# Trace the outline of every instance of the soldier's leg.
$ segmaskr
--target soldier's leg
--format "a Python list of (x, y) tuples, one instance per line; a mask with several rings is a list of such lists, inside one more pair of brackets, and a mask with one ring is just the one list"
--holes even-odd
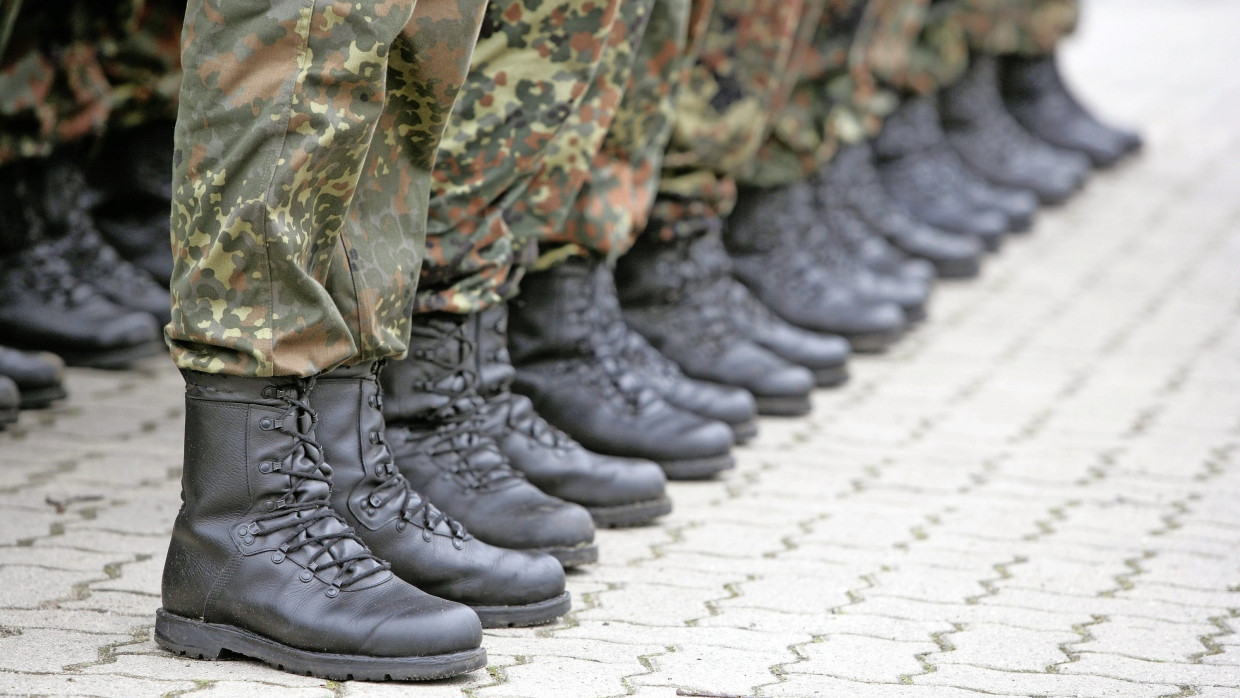
[(84, 214), (88, 199), (83, 171), (83, 159), (108, 119), (111, 90), (99, 62), (96, 6), (83, 1), (62, 8), (27, 3), (18, 15), (14, 37), (0, 68), (0, 215), (0, 341), (29, 349), (53, 350), (75, 365), (119, 366), (159, 351), (157, 322), (145, 313), (135, 312), (101, 293), (110, 289), (101, 277), (81, 268), (98, 260), (79, 254), (79, 236), (90, 223)]
[(1049, 143), (1085, 154), (1096, 167), (1105, 167), (1140, 149), (1142, 142), (1138, 132), (1108, 125), (1098, 120), (1083, 106), (1066, 86), (1056, 63), (1055, 51), (1061, 39), (1074, 29), (1080, 10), (1078, 0), (1014, 0), (1012, 40), (1008, 45), (995, 47), (994, 53), (1000, 55), (1000, 79), (1007, 105), (1022, 125)]
[[(642, 30), (647, 2), (615, 2), (506, 0), (489, 3), (481, 38), (441, 150), (430, 207), (428, 250), (413, 314), (413, 343), (409, 357), (388, 367), (388, 413), (397, 450), (397, 462), (416, 486), (483, 540), (508, 547), (549, 551), (568, 567), (597, 559), (591, 512), (601, 525), (646, 520), (668, 510), (659, 469), (596, 458), (541, 421), (524, 398), (513, 397), (502, 324), (505, 299), (515, 291), (513, 221), (529, 196), (530, 182), (552, 167), (550, 157), (588, 156), (588, 142), (576, 138), (572, 122), (585, 107), (592, 85), (605, 81), (613, 53), (624, 48), (628, 33)], [(431, 397), (417, 395), (415, 385), (429, 386)], [(434, 458), (418, 457), (422, 447), (432, 448)], [(556, 174), (580, 176), (580, 167)], [(445, 471), (468, 474), (444, 478)]]
[[(187, 383), (183, 499), (164, 568), (163, 607), (157, 614), (155, 640), (171, 651), (213, 659), (229, 649), (291, 670), (336, 679), (439, 678), (485, 665), (478, 614), (463, 605), (432, 596), (405, 582), (411, 560), (395, 558), (391, 568), (372, 554), (362, 538), (399, 547), (401, 541), (438, 546), (425, 556), (447, 567), (470, 545), (468, 535), (414, 493), (394, 471), (384, 443), (374, 360), (403, 353), (408, 343), (408, 317), (422, 247), (428, 180), (439, 135), (473, 42), (474, 31), (440, 33), (433, 16), (415, 16), (413, 2), (309, 3), (291, 0), (254, 5), (213, 0), (196, 0), (186, 9), (185, 76), (180, 97), (174, 158), (174, 314), (166, 336)], [(344, 363), (359, 365), (322, 376), (324, 398), (314, 389), (322, 371)], [(449, 24), (466, 5), (446, 0)]]
[[(681, 87), (702, 48), (694, 45), (706, 40), (710, 14), (701, 3), (659, 3), (634, 68), (634, 79), (593, 167), (596, 175), (580, 193), (567, 226), (553, 230), (549, 242), (566, 242), (596, 260), (626, 252), (637, 237), (635, 248), (620, 258), (616, 267), (616, 289), (624, 310), (624, 321), (641, 336), (630, 335), (634, 363), (672, 405), (729, 424), (739, 442), (756, 433), (755, 409), (764, 414), (791, 415), (808, 413), (813, 377), (805, 368), (790, 364), (749, 339), (728, 311), (732, 281), (719, 237), (718, 218), (684, 223), (674, 234), (663, 236), (664, 224), (647, 225), (648, 211), (657, 189), (663, 154), (674, 122)], [(690, 17), (698, 20), (690, 32), (683, 31)], [(681, 31), (671, 32), (666, 28), (680, 25)], [(652, 380), (661, 374), (672, 379)]]

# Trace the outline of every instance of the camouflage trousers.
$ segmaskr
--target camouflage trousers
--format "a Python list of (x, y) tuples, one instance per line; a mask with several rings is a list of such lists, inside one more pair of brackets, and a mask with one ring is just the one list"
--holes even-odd
[(311, 375), (344, 363), (401, 355), (406, 351), (413, 297), (425, 244), (425, 216), (434, 159), (447, 117), (466, 73), (483, 13), (479, 0), (363, 0), (349, 4), (280, 0), (256, 4), (221, 0), (192, 0), (187, 8), (183, 41), (184, 78), (180, 94), (174, 157), (172, 320), (165, 331), (175, 362), (185, 369), (250, 376)]
[(99, 8), (89, 0), (79, 0), (70, 4), (25, 2), (17, 16), (12, 42), (0, 62), (0, 164), (16, 159), (47, 156), (58, 147), (100, 134), (109, 126), (131, 126), (153, 119), (173, 119), (180, 78), (179, 36), (183, 4), (174, 0), (153, 0), (106, 3)]
[(570, 254), (618, 255), (629, 247), (649, 208), (671, 124), (672, 102), (710, 7), (704, 0), (492, 0), (473, 63), (443, 141), (429, 210), (427, 259), (424, 263), (415, 311), (475, 312), (513, 296), (522, 271), (534, 264), (542, 251), (544, 264)]

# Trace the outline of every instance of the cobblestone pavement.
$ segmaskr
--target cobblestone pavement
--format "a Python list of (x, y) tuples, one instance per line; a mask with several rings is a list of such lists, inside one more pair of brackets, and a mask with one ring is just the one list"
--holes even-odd
[(811, 419), (764, 421), (762, 437), (740, 452), (738, 471), (714, 483), (673, 485), (676, 511), (662, 526), (600, 534), (603, 562), (570, 578), (576, 611), (550, 628), (487, 632), (490, 670), (452, 681), (422, 685), (340, 684), (284, 674), (250, 661), (199, 662), (164, 654), (150, 640), (164, 550), (177, 503), (182, 406), (179, 379), (165, 358), (126, 373), (71, 371), (72, 399), (55, 411), (23, 414), (19, 427), (0, 437), (0, 693), (129, 695), (197, 693), (202, 695), (639, 696), (1212, 696), (1240, 696), (1240, 357), (1240, 72), (1235, 71), (1240, 4), (1226, 0), (1096, 0), (1087, 6), (1087, 24), (1066, 55), (1075, 84), (1109, 115), (1143, 124), (1149, 145), (1143, 158), (1097, 177), (1080, 198), (1043, 216), (1033, 236), (1013, 242), (976, 282), (942, 287), (929, 323), (887, 356), (856, 361), (854, 381), (841, 390), (819, 393)]

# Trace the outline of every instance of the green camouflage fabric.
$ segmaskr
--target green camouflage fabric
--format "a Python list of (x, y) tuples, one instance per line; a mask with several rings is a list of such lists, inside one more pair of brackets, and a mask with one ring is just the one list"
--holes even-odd
[(489, 5), (469, 73), (443, 139), (428, 216), (427, 251), (414, 312), (443, 311), (472, 314), (513, 294), (520, 272), (538, 252), (534, 243), (556, 221), (564, 221), (584, 183), (592, 176), (591, 167), (621, 103), (636, 50), (650, 17), (653, 0), (493, 0)]
[(783, 122), (778, 121), (792, 95), (796, 72), (806, 69), (810, 41), (824, 8), (824, 0), (716, 0), (699, 56), (693, 64), (677, 104), (674, 127), (663, 165), (656, 199), (650, 215), (653, 233), (666, 238), (681, 234), (692, 234), (704, 222), (727, 214), (735, 203), (737, 180), (751, 181), (757, 155), (774, 129), (793, 139), (805, 124), (796, 122), (791, 112)]
[(423, 249), (430, 173), (444, 126), (467, 69), (482, 15), (482, 2), (471, 0), (393, 0), (363, 0), (347, 4), (276, 0), (258, 5), (227, 0), (192, 0), (186, 10), (183, 47), (184, 79), (180, 94), (174, 161), (172, 321), (164, 331), (175, 361), (183, 369), (248, 376), (311, 375), (341, 364), (405, 354), (411, 309)]
[(111, 8), (105, 13), (86, 0), (67, 3), (24, 3), (17, 17), (15, 28), (5, 55), (0, 58), (0, 164), (22, 158), (45, 157), (59, 146), (100, 134), (106, 125), (110, 106), (111, 90), (103, 69), (97, 47), (100, 37), (115, 36), (122, 27), (122, 9), (132, 12), (135, 7)]
[(123, 33), (113, 37), (104, 37), (98, 44), (100, 62), (111, 88), (108, 128), (128, 128), (154, 121), (170, 121), (176, 118), (178, 97), (181, 80), (180, 41), (185, 4), (184, 0), (145, 0)]
[(1027, 55), (1041, 55), (1053, 51), (1057, 43), (1075, 28), (1079, 14), (1078, 0), (933, 0), (928, 12), (925, 25), (914, 46), (907, 78), (899, 87), (921, 94), (927, 94), (954, 83), (967, 68), (969, 51), (978, 51), (994, 54), (1020, 53)]
[[(622, 102), (602, 143), (589, 166), (590, 176), (580, 186), (570, 208), (559, 207), (550, 218), (544, 215), (529, 218), (536, 224), (527, 230), (538, 236), (539, 247), (560, 259), (568, 252), (612, 260), (627, 252), (646, 225), (660, 179), (663, 158), (675, 122), (677, 102), (694, 61), (702, 48), (714, 0), (656, 0), (648, 25), (627, 80), (617, 74), (616, 82), (627, 85)], [(537, 192), (556, 183), (536, 180)]]

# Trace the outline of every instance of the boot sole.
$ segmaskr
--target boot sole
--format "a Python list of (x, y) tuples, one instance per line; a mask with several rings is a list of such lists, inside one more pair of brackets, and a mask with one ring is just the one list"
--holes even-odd
[(547, 547), (534, 550), (548, 554), (557, 559), (563, 567), (569, 568), (598, 562), (598, 546), (593, 543), (585, 543), (575, 546)]
[(935, 267), (938, 279), (970, 279), (978, 277), (981, 271), (981, 262), (977, 259), (969, 259), (965, 260), (941, 260), (937, 261), (931, 260)]
[(164, 344), (157, 342), (150, 342), (144, 344), (110, 350), (91, 352), (55, 352), (70, 366), (106, 369), (120, 369), (127, 368), (133, 361), (155, 355), (164, 349)]
[(902, 310), (904, 312), (906, 320), (910, 324), (923, 322), (928, 316), (928, 312), (924, 304), (911, 307), (903, 307)]
[(61, 386), (58, 385), (35, 389), (20, 389), (20, 409), (41, 409), (49, 406), (52, 402), (67, 397), (67, 391)]
[(728, 425), (733, 432), (734, 440), (737, 445), (742, 445), (747, 443), (758, 435), (759, 431), (758, 421), (755, 419), (750, 419), (743, 422)]
[(471, 606), (478, 616), (484, 629), (525, 627), (549, 623), (566, 614), (571, 609), (571, 595), (566, 591), (553, 598), (534, 603), (516, 606)]
[(481, 648), (438, 655), (406, 657), (377, 657), (306, 651), (291, 647), (237, 627), (184, 618), (161, 609), (156, 610), (155, 642), (166, 650), (178, 654), (208, 660), (218, 660), (226, 651), (256, 659), (286, 672), (333, 680), (361, 680), (370, 681), (443, 679), (484, 668), (487, 662), (485, 649)]
[(671, 512), (672, 508), (672, 502), (667, 496), (657, 499), (612, 506), (587, 507), (596, 526), (610, 528), (620, 528), (636, 526), (648, 523), (655, 519)]
[(878, 332), (843, 335), (849, 342), (853, 351), (857, 353), (874, 354), (884, 352), (904, 335), (903, 328), (899, 329)]
[(0, 408), (0, 427), (17, 422), (19, 418), (19, 409), (15, 408)]
[(663, 468), (666, 477), (670, 480), (702, 480), (711, 478), (720, 473), (735, 467), (735, 461), (729, 453), (723, 455), (694, 459), (664, 460), (656, 462)]
[(812, 406), (809, 396), (755, 396), (758, 413), (763, 416), (786, 417), (794, 417), (803, 416), (812, 412)]
[(841, 364), (841, 366), (813, 369), (816, 387), (835, 387), (843, 384), (849, 380), (850, 376), (847, 366)]

